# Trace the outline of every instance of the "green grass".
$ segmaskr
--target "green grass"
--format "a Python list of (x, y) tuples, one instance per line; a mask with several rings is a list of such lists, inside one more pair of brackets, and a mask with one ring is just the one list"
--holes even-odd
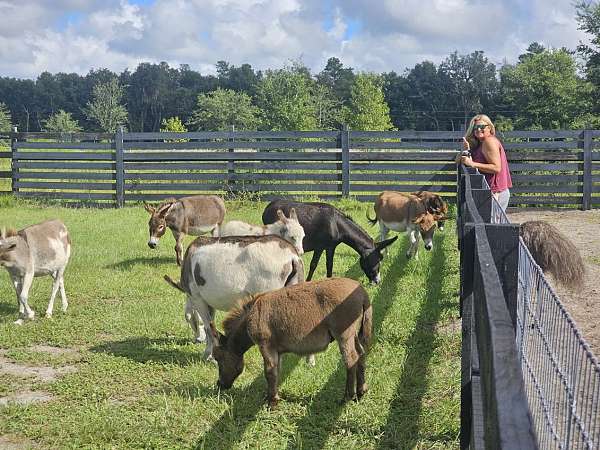
[[(429, 254), (421, 247), (419, 261), (407, 261), (404, 254), (409, 244), (403, 235), (392, 247), (382, 266), (382, 284), (367, 287), (374, 307), (374, 342), (368, 357), (367, 381), (370, 389), (361, 402), (341, 405), (345, 375), (336, 345), (318, 355), (315, 369), (293, 354), (285, 357), (280, 384), (281, 404), (273, 411), (264, 406), (266, 388), (260, 355), (255, 347), (247, 353), (245, 370), (230, 391), (216, 391), (217, 368), (200, 360), (204, 345), (191, 344), (191, 332), (183, 317), (183, 296), (162, 280), (163, 273), (180, 278), (174, 258), (174, 240), (170, 234), (162, 239), (157, 251), (147, 248), (147, 214), (141, 206), (115, 209), (67, 208), (35, 204), (4, 197), (0, 199), (1, 225), (19, 227), (57, 216), (69, 227), (73, 243), (72, 258), (64, 279), (70, 304), (67, 314), (61, 313), (59, 300), (52, 319), (43, 319), (51, 286), (49, 277), (35, 279), (29, 299), (39, 318), (20, 327), (11, 324), (17, 317), (16, 300), (6, 271), (0, 271), (0, 349), (5, 349), (5, 357), (21, 364), (52, 367), (73, 366), (77, 369), (48, 384), (0, 374), (0, 397), (14, 393), (26, 386), (50, 392), (54, 397), (50, 402), (0, 407), (0, 435), (20, 436), (44, 448), (203, 448), (210, 449), (249, 448), (326, 448), (365, 449), (388, 448), (454, 448), (458, 447), (460, 390), (460, 329), (456, 327), (458, 282), (456, 242), (453, 222), (436, 235), (434, 250)], [(344, 245), (338, 246), (333, 273), (367, 282), (359, 267), (356, 253)], [(259, 223), (265, 202), (229, 201), (227, 218)], [(375, 227), (367, 227), (365, 209), (371, 206), (350, 200), (337, 204), (375, 236)], [(46, 354), (31, 348), (39, 344), (75, 349), (76, 353)], [(314, 278), (324, 278), (324, 256)], [(217, 323), (219, 327), (224, 314), (219, 312)], [(304, 256), (307, 267), (312, 253)]]

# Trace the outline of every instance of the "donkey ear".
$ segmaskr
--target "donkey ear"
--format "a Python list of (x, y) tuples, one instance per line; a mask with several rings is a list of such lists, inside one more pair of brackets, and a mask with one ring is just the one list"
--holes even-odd
[(213, 321), (212, 320), (209, 324), (209, 325), (211, 332), (211, 336), (210, 336), (213, 341), (213, 345), (218, 348), (220, 344), (220, 336), (221, 336), (219, 332), (216, 328)]
[(282, 210), (280, 209), (277, 210), (277, 215), (279, 220), (285, 223), (287, 219), (284, 214)]
[(164, 205), (158, 209), (157, 213), (161, 216), (166, 216), (173, 206), (174, 206), (175, 202), (171, 202)]
[(291, 208), (290, 211), (290, 216), (289, 218), (293, 220), (298, 221), (297, 213), (296, 212), (295, 208)]
[(152, 206), (144, 202), (144, 209), (151, 214), (154, 214), (156, 211), (156, 209)]
[(14, 249), (15, 248), (17, 244), (13, 242), (9, 242), (5, 241), (4, 242), (0, 242), (0, 254), (8, 252)]
[(385, 248), (390, 245), (398, 239), (398, 237), (397, 235), (389, 239), (376, 243), (376, 248), (379, 250), (381, 250)]

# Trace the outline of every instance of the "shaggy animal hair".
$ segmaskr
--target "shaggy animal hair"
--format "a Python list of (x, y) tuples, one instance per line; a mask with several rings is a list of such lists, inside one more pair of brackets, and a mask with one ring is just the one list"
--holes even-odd
[(544, 272), (550, 273), (556, 281), (568, 288), (572, 289), (582, 284), (585, 273), (585, 266), (579, 250), (571, 241), (554, 226), (544, 221), (529, 221), (521, 224), (520, 229), (520, 234), (525, 244), (536, 262)]
[(13, 237), (18, 235), (18, 233), (16, 229), (12, 228), (7, 228), (9, 229), (2, 228), (0, 232), (0, 238), (5, 239), (9, 237)]

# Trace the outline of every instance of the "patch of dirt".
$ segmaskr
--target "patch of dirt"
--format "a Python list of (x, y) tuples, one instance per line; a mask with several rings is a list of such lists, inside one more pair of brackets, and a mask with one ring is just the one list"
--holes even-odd
[(515, 224), (533, 220), (541, 220), (551, 223), (570, 239), (579, 250), (586, 266), (586, 274), (583, 285), (574, 290), (568, 290), (553, 280), (551, 276), (545, 276), (574, 320), (583, 337), (587, 341), (597, 358), (600, 356), (600, 291), (600, 209), (586, 211), (557, 209), (525, 208), (514, 209), (510, 207), (507, 212), (510, 221)]
[[(60, 377), (66, 374), (75, 372), (77, 368), (71, 365), (67, 365), (56, 368), (43, 365), (32, 365), (15, 362), (6, 356), (8, 350), (0, 349), (0, 373), (14, 376), (22, 379), (22, 388), (18, 392), (14, 392), (0, 398), (0, 407), (10, 403), (23, 404), (29, 404), (35, 402), (49, 401), (53, 398), (51, 394), (47, 392), (39, 390), (31, 390), (31, 384), (29, 380), (33, 379), (47, 383), (55, 381)], [(30, 350), (55, 355), (78, 355), (77, 350), (47, 346), (48, 345), (37, 345), (29, 348)], [(0, 436), (0, 449), (4, 449), (3, 437)], [(16, 448), (31, 448), (29, 447), (13, 447)]]
[(19, 437), (15, 435), (10, 434), (8, 435), (0, 435), (0, 449), (5, 450), (18, 450), (33, 449), (40, 448), (35, 443), (25, 438)]
[(2, 355), (6, 351), (0, 350), (0, 373), (4, 373), (10, 375), (20, 377), (33, 377), (43, 382), (50, 382), (54, 381), (61, 376), (65, 374), (71, 373), (77, 370), (74, 366), (63, 366), (58, 368), (54, 368), (47, 366), (35, 366), (24, 364), (16, 363)]

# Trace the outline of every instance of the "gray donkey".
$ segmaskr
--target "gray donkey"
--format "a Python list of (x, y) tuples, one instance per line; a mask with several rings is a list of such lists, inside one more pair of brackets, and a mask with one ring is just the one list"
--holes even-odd
[(15, 289), (19, 306), (19, 319), (14, 323), (21, 325), (25, 319), (34, 320), (35, 312), (28, 306), (28, 295), (34, 276), (50, 275), (54, 279), (50, 299), (45, 315), (49, 319), (52, 315), (55, 296), (60, 287), (62, 301), (62, 312), (66, 311), (68, 306), (64, 285), (64, 272), (70, 256), (71, 248), (71, 241), (66, 226), (59, 220), (50, 220), (37, 224), (29, 226), (17, 232), (13, 230), (2, 230), (0, 237), (0, 266), (4, 266), (9, 273)]

